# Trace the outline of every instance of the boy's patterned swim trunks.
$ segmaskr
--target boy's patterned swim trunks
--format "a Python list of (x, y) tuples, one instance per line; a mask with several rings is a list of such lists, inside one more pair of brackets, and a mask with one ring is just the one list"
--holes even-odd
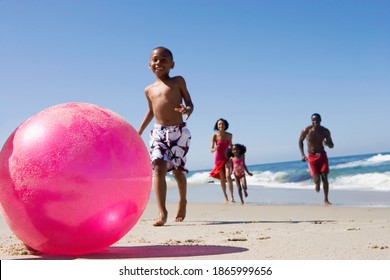
[(166, 126), (155, 124), (153, 129), (150, 134), (150, 152), (152, 164), (154, 167), (154, 160), (159, 159), (166, 161), (168, 163), (167, 172), (171, 171), (175, 169), (180, 170), (187, 173), (188, 171), (185, 167), (186, 159), (186, 155), (189, 149), (191, 137), (191, 134), (185, 123), (173, 126)]

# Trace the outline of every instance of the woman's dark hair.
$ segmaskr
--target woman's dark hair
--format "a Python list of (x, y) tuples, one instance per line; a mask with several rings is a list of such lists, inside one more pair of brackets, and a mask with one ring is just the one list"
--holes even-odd
[(218, 131), (218, 122), (220, 121), (224, 122), (225, 126), (225, 130), (228, 130), (229, 125), (228, 121), (222, 118), (221, 118), (217, 120), (214, 126), (214, 131)]

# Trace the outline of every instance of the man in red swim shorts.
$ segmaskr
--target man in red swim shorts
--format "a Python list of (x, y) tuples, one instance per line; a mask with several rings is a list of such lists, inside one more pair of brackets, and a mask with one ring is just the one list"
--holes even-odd
[[(330, 131), (326, 128), (320, 125), (321, 121), (321, 117), (317, 112), (311, 116), (312, 124), (303, 129), (299, 138), (299, 146), (301, 153), (302, 157), (302, 161), (308, 161), (310, 172), (315, 184), (315, 188), (318, 193), (320, 190), (321, 179), (322, 180), (324, 193), (324, 199), (325, 205), (331, 205), (328, 199), (329, 188), (328, 175), (329, 171), (329, 167), (328, 158), (325, 150), (324, 145), (328, 146), (329, 148), (333, 148), (334, 144), (332, 140)], [(308, 156), (305, 155), (303, 142), (306, 138), (308, 152)]]

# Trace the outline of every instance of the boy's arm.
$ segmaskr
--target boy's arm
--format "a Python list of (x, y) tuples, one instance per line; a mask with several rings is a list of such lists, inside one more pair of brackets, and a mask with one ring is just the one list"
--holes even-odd
[(194, 106), (190, 95), (187, 89), (186, 83), (183, 77), (179, 76), (177, 78), (180, 89), (181, 91), (183, 101), (184, 99), (185, 106), (182, 104), (179, 105), (182, 107), (178, 108), (175, 108), (175, 110), (185, 115), (186, 115), (185, 121), (186, 120), (190, 117), (194, 109)]
[(146, 96), (148, 103), (148, 108), (149, 108), (138, 130), (138, 134), (141, 135), (145, 129), (149, 124), (153, 118), (154, 116), (154, 115), (151, 102), (147, 95), (147, 92), (145, 91)]

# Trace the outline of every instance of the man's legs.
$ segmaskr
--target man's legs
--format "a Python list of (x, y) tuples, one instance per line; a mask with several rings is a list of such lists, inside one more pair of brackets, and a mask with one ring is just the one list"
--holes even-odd
[(315, 174), (314, 176), (313, 174), (313, 179), (315, 184), (315, 188), (316, 192), (319, 192), (320, 190), (320, 185), (321, 181), (320, 176), (319, 174)]
[(321, 176), (323, 184), (324, 198), (325, 205), (331, 205), (331, 204), (328, 199), (329, 187), (328, 177), (326, 173), (322, 173)]

